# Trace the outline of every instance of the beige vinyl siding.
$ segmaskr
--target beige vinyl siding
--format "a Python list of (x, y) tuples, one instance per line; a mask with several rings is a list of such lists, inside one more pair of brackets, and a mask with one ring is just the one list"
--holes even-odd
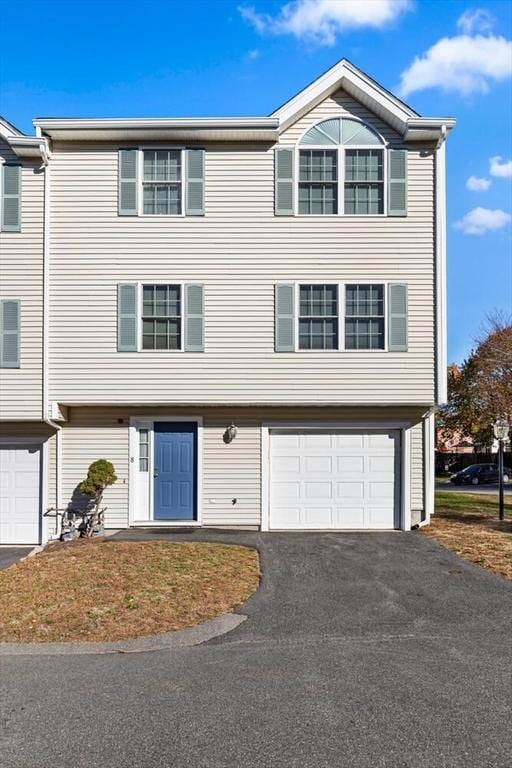
[[(0, 232), (0, 298), (19, 299), (21, 303), (20, 368), (14, 369), (0, 368), (0, 420), (27, 420), (40, 418), (42, 410), (42, 342), (43, 256), (43, 226), (44, 174), (40, 169), (40, 163), (24, 162), (22, 167), (21, 218), (21, 232)], [(9, 147), (0, 138), (0, 162), (20, 162)]]
[[(208, 144), (206, 155), (206, 213), (204, 217), (118, 217), (117, 212), (117, 144), (65, 144), (56, 142), (52, 150), (52, 247), (50, 399), (66, 404), (302, 404), (432, 404), (434, 399), (433, 154), (420, 145), (409, 150), (409, 215), (405, 217), (274, 217), (273, 147), (269, 145)], [(409, 351), (404, 353), (360, 352), (274, 353), (274, 283), (298, 281), (329, 281), (388, 280), (409, 284)], [(205, 285), (205, 353), (144, 352), (119, 354), (116, 350), (116, 283), (129, 282), (197, 281)], [(285, 133), (283, 143), (294, 141), (302, 130), (324, 114), (351, 109), (361, 115), (362, 107), (345, 97), (320, 106)]]
[(413, 525), (419, 524), (421, 520), (421, 515), (424, 508), (424, 451), (423, 420), (413, 426), (411, 430), (411, 517)]
[[(203, 432), (202, 523), (206, 526), (259, 526), (261, 519), (261, 423), (270, 421), (327, 422), (350, 420), (378, 421), (410, 420), (416, 423), (411, 442), (411, 468), (412, 508), (421, 515), (423, 474), (422, 461), (422, 442), (414, 437), (417, 431), (421, 434), (421, 411), (401, 408), (269, 408), (193, 408), (187, 409), (146, 408), (73, 407), (69, 412), (69, 419), (62, 427), (62, 499), (64, 505), (71, 502), (75, 489), (85, 477), (89, 464), (99, 458), (106, 458), (114, 463), (118, 479), (115, 485), (106, 490), (104, 500), (107, 507), (106, 526), (112, 528), (128, 526), (129, 482), (129, 425), (131, 416), (203, 416)], [(225, 430), (233, 421), (238, 428), (238, 435), (231, 444), (224, 443), (222, 437)]]

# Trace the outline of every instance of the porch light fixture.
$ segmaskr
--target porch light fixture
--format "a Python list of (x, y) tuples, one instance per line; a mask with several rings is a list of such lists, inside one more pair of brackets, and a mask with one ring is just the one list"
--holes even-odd
[(498, 440), (498, 461), (499, 483), (499, 517), (500, 521), (504, 521), (504, 485), (503, 481), (504, 465), (503, 453), (504, 449), (504, 442), (507, 438), (509, 433), (509, 424), (507, 420), (502, 418), (498, 418), (493, 425), (493, 430), (495, 438)]
[(225, 443), (231, 443), (236, 437), (238, 432), (238, 428), (232, 422), (230, 426), (226, 428), (223, 437)]

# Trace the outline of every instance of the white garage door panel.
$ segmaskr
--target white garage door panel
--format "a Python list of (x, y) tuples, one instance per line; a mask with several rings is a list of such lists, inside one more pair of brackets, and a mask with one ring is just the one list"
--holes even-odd
[(41, 451), (39, 446), (35, 447), (0, 447), (0, 544), (39, 544), (40, 533), (39, 529), (40, 515), (40, 469)]
[(399, 451), (400, 439), (398, 430), (386, 431), (299, 430), (291, 432), (277, 429), (270, 432), (270, 529), (392, 529), (399, 526)]

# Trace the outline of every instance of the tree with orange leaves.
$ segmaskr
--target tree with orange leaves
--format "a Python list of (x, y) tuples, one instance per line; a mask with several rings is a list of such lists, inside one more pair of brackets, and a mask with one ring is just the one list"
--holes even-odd
[(481, 445), (491, 446), (493, 442), (493, 424), (497, 418), (506, 418), (512, 426), (512, 322), (497, 314), (487, 319), (487, 334), (478, 341), (475, 348), (461, 366), (453, 364), (448, 367), (448, 404), (438, 413), (438, 427), (441, 435), (457, 432)]

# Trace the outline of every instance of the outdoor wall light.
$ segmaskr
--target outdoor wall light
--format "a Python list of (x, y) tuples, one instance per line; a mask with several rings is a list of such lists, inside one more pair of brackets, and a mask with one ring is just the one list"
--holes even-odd
[(238, 428), (232, 422), (229, 427), (227, 427), (224, 433), (223, 438), (224, 442), (228, 444), (232, 442), (236, 437), (238, 432)]

